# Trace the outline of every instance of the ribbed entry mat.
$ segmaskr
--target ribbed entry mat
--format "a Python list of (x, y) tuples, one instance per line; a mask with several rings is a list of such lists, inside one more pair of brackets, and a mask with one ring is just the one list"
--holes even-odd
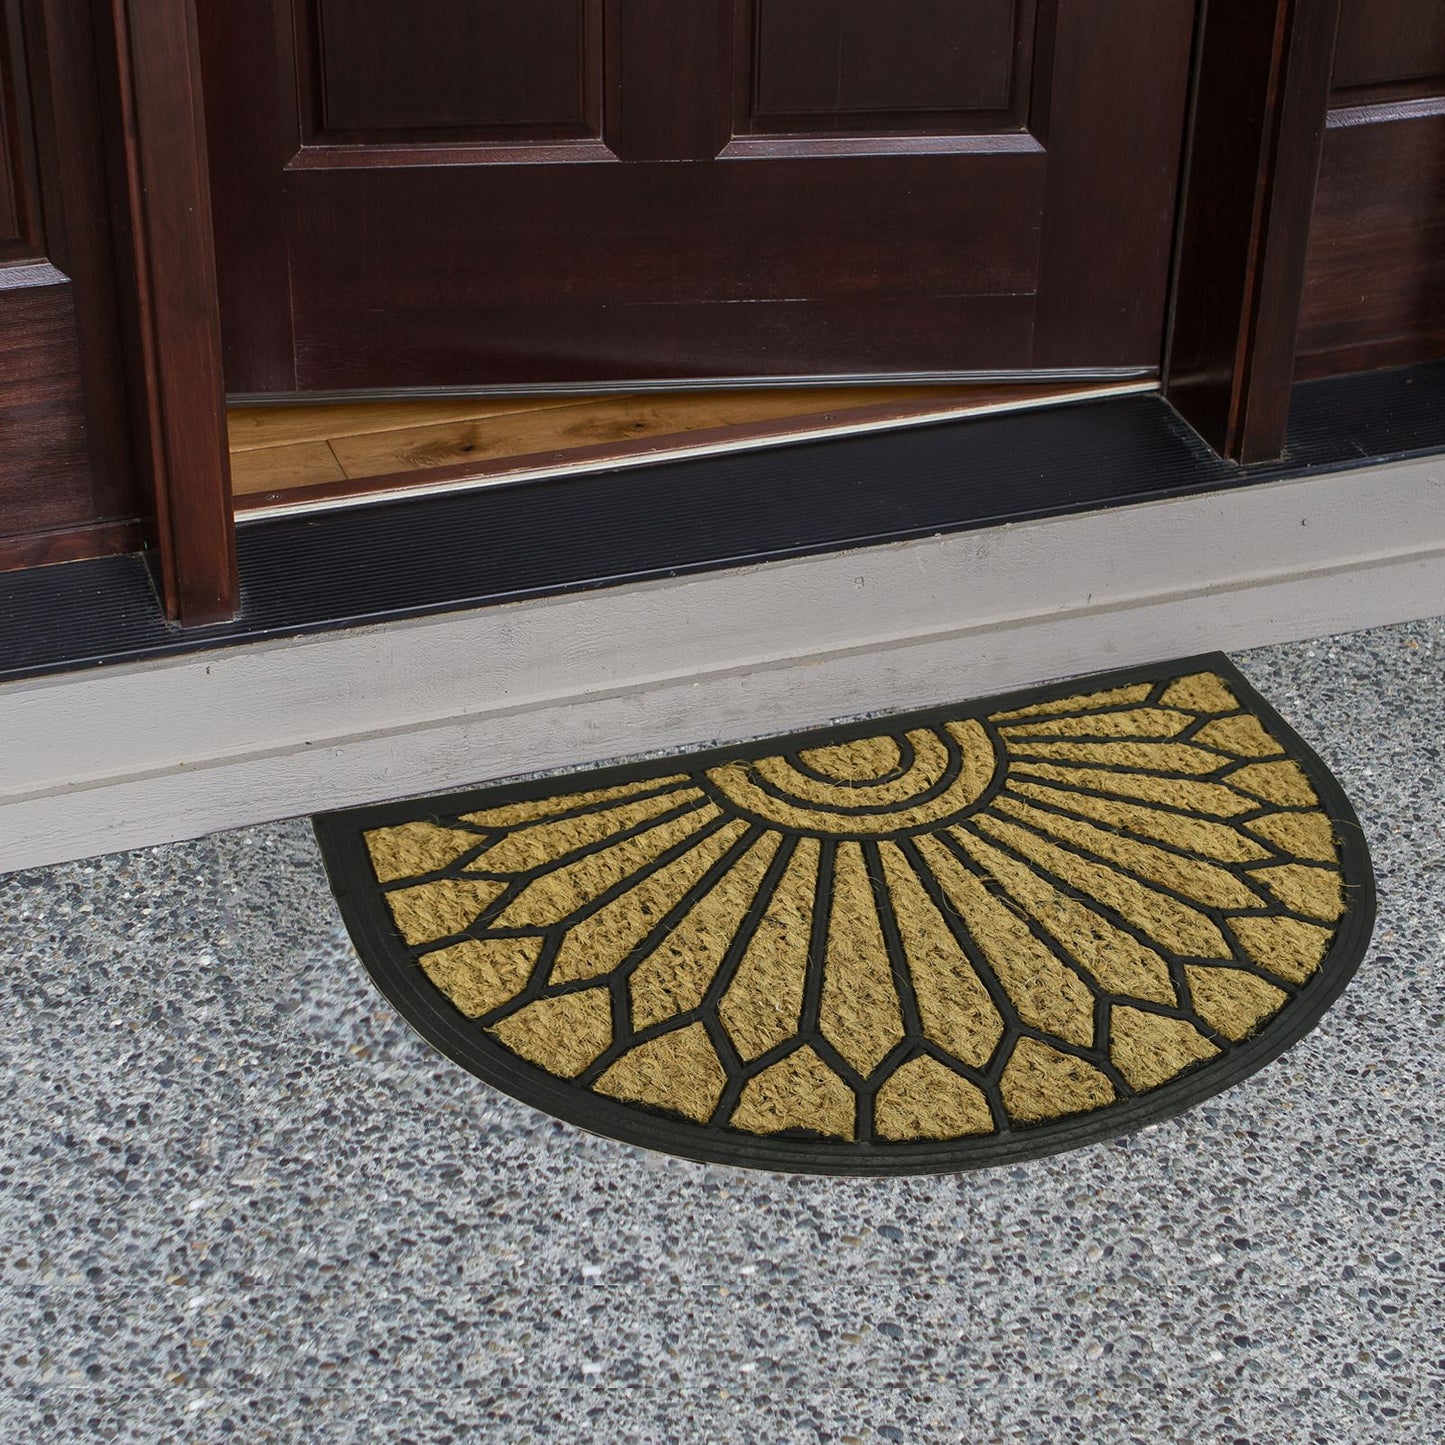
[(699, 1159), (793, 1171), (875, 1174), (951, 1170), (1016, 1160), (1113, 1136), (1172, 1115), (1256, 1071), (1306, 1032), (1344, 987), (1368, 943), (1375, 905), (1369, 859), (1353, 811), (1326, 768), (1221, 655), (649, 764), (323, 815), (315, 823), (334, 889), (363, 961), (396, 1008), (435, 1046), (483, 1079), (537, 1107), (599, 1133)]

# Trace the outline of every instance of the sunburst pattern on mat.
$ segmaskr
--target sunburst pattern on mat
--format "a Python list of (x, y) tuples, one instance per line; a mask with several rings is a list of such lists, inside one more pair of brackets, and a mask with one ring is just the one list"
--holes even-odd
[(1028, 707), (860, 739), (371, 829), (365, 842), (400, 938), (436, 990), (501, 1048), (581, 1090), (720, 1130), (878, 1142), (965, 1139), (1102, 1109), (1205, 1065), (1259, 1030), (1316, 973), (1347, 907), (1336, 832), (1305, 772), (1217, 674), (1206, 672), (1036, 702)]

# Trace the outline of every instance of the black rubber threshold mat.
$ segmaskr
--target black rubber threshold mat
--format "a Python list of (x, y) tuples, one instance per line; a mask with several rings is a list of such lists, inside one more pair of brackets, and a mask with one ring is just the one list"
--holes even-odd
[(1209, 656), (721, 750), (323, 815), (315, 825), (335, 893), (363, 961), (394, 1006), (441, 1052), (499, 1089), (585, 1129), (690, 1158), (795, 1172), (876, 1174), (945, 1171), (1010, 1162), (1112, 1137), (1171, 1116), (1249, 1076), (1302, 1036), (1346, 986), (1370, 939), (1374, 883), (1358, 820), (1327, 768), (1222, 656)]

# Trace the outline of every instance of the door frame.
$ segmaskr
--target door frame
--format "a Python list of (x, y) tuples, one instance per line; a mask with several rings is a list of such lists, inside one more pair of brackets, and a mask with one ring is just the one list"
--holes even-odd
[(237, 615), (239, 594), (219, 319), (196, 18), (193, 0), (96, 0), (103, 50), (113, 62), (101, 77), (102, 93), (114, 120), (111, 163), (114, 168), (122, 317), (126, 332), (134, 449), (150, 509), (146, 530), (159, 594), (169, 620), (186, 628), (222, 622)]
[(1172, 301), (1162, 374), (1165, 399), (1223, 456), (1244, 463), (1273, 460), (1283, 448), (1293, 382), (1309, 237), (1323, 146), (1341, 0), (1203, 0), (1196, 35), (1195, 73), (1178, 209)]
[[(1255, 461), (1278, 455), (1283, 447), (1308, 231), (1318, 169), (1339, 0), (1200, 0), (1174, 262), (1173, 306), (1162, 368), (1164, 395), (1216, 451), (1233, 461)], [(139, 457), (151, 483), (157, 579), (168, 617), (186, 628), (233, 618), (240, 604), (226, 431), (225, 402), (195, 0), (97, 0), (111, 26), (111, 83), (121, 139), (117, 152), (133, 358)]]

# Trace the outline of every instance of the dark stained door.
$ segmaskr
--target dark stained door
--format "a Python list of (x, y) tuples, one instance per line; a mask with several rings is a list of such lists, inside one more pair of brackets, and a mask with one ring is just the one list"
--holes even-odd
[(199, 0), (229, 387), (234, 393), (978, 372), (1149, 371), (1159, 361), (1194, 0), (410, 0)]

